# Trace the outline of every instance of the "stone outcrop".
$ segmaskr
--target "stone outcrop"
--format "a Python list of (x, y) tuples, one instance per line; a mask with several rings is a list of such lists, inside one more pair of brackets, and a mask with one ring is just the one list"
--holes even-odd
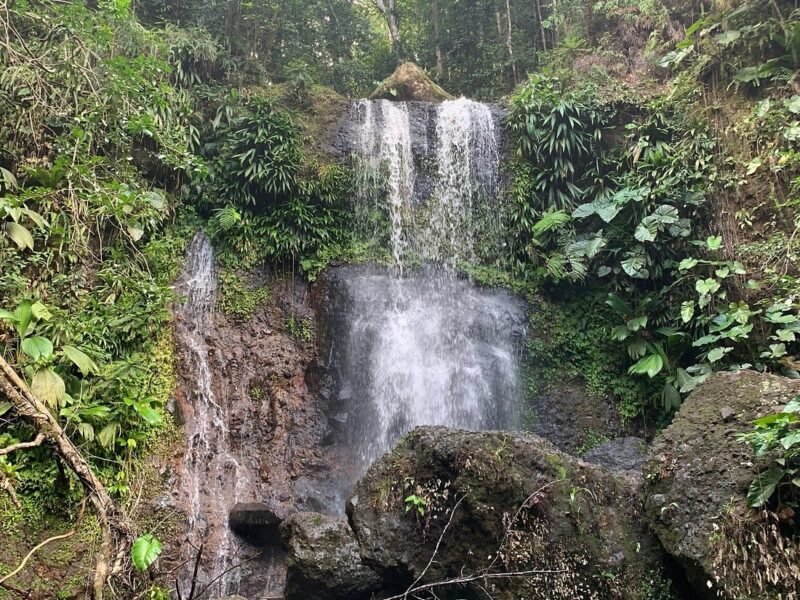
[(363, 561), (380, 574), (391, 592), (403, 592), (418, 579), (417, 585), (433, 584), (455, 578), (464, 580), (462, 585), (435, 587), (437, 597), (480, 597), (482, 585), (496, 599), (643, 599), (649, 576), (660, 568), (661, 552), (657, 542), (644, 527), (638, 499), (638, 479), (615, 474), (561, 453), (549, 443), (531, 434), (492, 432), (479, 433), (424, 426), (407, 435), (393, 451), (374, 464), (357, 486), (347, 508)]
[(263, 503), (238, 503), (230, 510), (228, 520), (229, 528), (242, 537), (258, 545), (268, 544), (279, 538), (279, 527), (284, 518), (274, 510)]
[(587, 462), (601, 466), (613, 471), (627, 471), (640, 474), (645, 461), (647, 452), (647, 444), (643, 439), (636, 437), (621, 437), (601, 444), (585, 453), (582, 458)]
[(380, 99), (400, 101), (442, 102), (453, 97), (431, 80), (421, 68), (412, 62), (406, 62), (398, 67), (391, 76), (384, 80), (368, 98), (374, 100)]
[[(649, 522), (665, 548), (684, 568), (690, 583), (697, 594), (710, 598), (724, 597), (745, 598), (796, 598), (800, 583), (800, 567), (781, 563), (783, 557), (799, 556), (796, 542), (782, 536), (763, 516), (747, 510), (745, 498), (750, 484), (762, 465), (755, 462), (750, 448), (737, 439), (737, 435), (752, 430), (752, 421), (765, 415), (779, 411), (785, 404), (800, 393), (800, 382), (750, 371), (736, 373), (717, 373), (686, 399), (673, 422), (655, 441), (650, 450), (645, 470), (646, 511)], [(788, 571), (777, 577), (781, 582), (776, 586), (766, 585), (764, 590), (753, 589), (747, 581), (748, 576), (766, 581), (771, 575), (779, 573), (785, 567)], [(785, 547), (781, 550), (771, 547), (768, 538), (777, 532), (772, 542), (779, 540)], [(765, 534), (764, 543), (755, 542)]]
[(280, 526), (288, 549), (288, 566), (284, 595), (287, 600), (368, 600), (380, 584), (379, 577), (362, 563), (353, 534), (346, 520), (317, 513), (301, 512), (293, 515)]

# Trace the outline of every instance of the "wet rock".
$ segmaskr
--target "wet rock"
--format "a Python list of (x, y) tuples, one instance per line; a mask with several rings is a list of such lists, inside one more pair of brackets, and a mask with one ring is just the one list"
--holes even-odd
[[(613, 474), (562, 453), (545, 440), (530, 434), (491, 432), (478, 433), (423, 426), (405, 437), (393, 452), (376, 462), (357, 486), (346, 507), (364, 561), (399, 593), (422, 575), (421, 584), (488, 570), (492, 572), (549, 571), (522, 577), (492, 579), (490, 593), (495, 600), (530, 599), (546, 600), (636, 598), (648, 571), (658, 570), (662, 556), (657, 542), (647, 531), (640, 508), (638, 479)], [(480, 587), (468, 583), (462, 588), (437, 590), (438, 597), (481, 597)], [(438, 543), (435, 560), (430, 562)]]
[(601, 444), (585, 453), (582, 458), (586, 461), (601, 466), (613, 471), (627, 471), (640, 472), (645, 461), (647, 450), (646, 442), (642, 439), (637, 437), (621, 437)]
[(353, 533), (345, 520), (316, 513), (304, 512), (293, 515), (280, 527), (288, 549), (288, 564), (285, 593), (286, 600), (367, 600), (378, 588), (380, 581), (376, 573), (362, 564)]
[[(749, 371), (736, 373), (717, 373), (687, 398), (672, 424), (657, 437), (650, 449), (645, 467), (646, 478), (645, 489), (647, 518), (666, 550), (684, 567), (691, 585), (699, 597), (775, 598), (800, 588), (796, 567), (794, 578), (786, 577), (782, 583), (760, 595), (743, 592), (739, 575), (763, 573), (768, 566), (778, 569), (780, 565), (773, 562), (783, 556), (798, 556), (797, 544), (786, 538), (784, 552), (763, 545), (736, 549), (737, 534), (746, 540), (757, 539), (747, 532), (751, 525), (760, 531), (765, 523), (754, 524), (745, 504), (747, 491), (754, 476), (763, 465), (756, 464), (750, 448), (737, 439), (737, 434), (752, 431), (752, 421), (762, 416), (779, 411), (784, 404), (800, 393), (800, 382)], [(750, 555), (754, 563), (735, 570), (732, 565)]]
[(231, 530), (254, 543), (261, 544), (276, 540), (279, 535), (279, 527), (283, 519), (275, 510), (262, 503), (238, 503), (230, 510), (228, 522)]
[(532, 399), (531, 408), (536, 417), (531, 426), (532, 431), (556, 445), (561, 450), (573, 453), (586, 442), (590, 433), (602, 435), (611, 438), (617, 437), (623, 431), (619, 416), (613, 401), (609, 399), (600, 400), (588, 393), (585, 385), (582, 381), (575, 379), (559, 382), (548, 386)]
[(375, 100), (379, 99), (403, 101), (439, 102), (453, 98), (450, 94), (434, 83), (422, 69), (412, 62), (406, 62), (398, 67), (392, 75), (382, 82), (369, 98)]

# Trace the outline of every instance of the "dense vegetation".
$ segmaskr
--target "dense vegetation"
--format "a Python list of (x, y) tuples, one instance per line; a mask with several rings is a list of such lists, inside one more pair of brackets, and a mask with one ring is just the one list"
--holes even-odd
[[(312, 278), (334, 257), (354, 257), (365, 247), (347, 216), (353, 182), (349, 165), (331, 164), (314, 152), (308, 116), (338, 92), (355, 98), (367, 93), (403, 59), (413, 58), (449, 91), (494, 99), (511, 94), (508, 127), (517, 153), (510, 163), (506, 253), (494, 257), (489, 279), (563, 301), (535, 325), (548, 334), (530, 343), (548, 383), (565, 374), (582, 378), (596, 396), (613, 396), (628, 422), (654, 410), (662, 423), (696, 385), (714, 371), (752, 368), (798, 378), (797, 268), (800, 189), (800, 18), (792, 3), (761, 0), (730, 9), (720, 6), (701, 14), (699, 3), (625, 0), (590, 2), (432, 0), (201, 2), (15, 0), (0, 3), (0, 339), (4, 356), (41, 398), (117, 500), (128, 502), (141, 457), (172, 428), (165, 406), (173, 383), (169, 306), (186, 239), (201, 225), (211, 234), (225, 264), (223, 308), (244, 315), (266, 294), (245, 289), (232, 268), (262, 265)], [(45, 445), (0, 455), (0, 486), (11, 510), (73, 514), (83, 495), (80, 483)], [(783, 447), (788, 458), (770, 470), (751, 495), (753, 506), (764, 506), (776, 490), (797, 501), (796, 456), (796, 406), (745, 438), (762, 454)], [(33, 440), (37, 432), (7, 401), (0, 399), (0, 449)]]

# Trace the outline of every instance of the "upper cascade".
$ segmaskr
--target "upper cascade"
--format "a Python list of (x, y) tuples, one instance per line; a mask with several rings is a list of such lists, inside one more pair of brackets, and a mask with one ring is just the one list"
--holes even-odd
[(488, 105), (462, 98), (435, 104), (363, 100), (355, 106), (355, 153), (359, 166), (359, 205), (361, 221), (374, 227), (376, 210), (389, 224), (389, 244), (396, 263), (401, 269), (408, 258), (445, 264), (475, 259), (476, 229), (489, 227), (497, 221), (498, 211), (489, 205), (496, 199), (499, 187), (499, 128), (495, 111)]

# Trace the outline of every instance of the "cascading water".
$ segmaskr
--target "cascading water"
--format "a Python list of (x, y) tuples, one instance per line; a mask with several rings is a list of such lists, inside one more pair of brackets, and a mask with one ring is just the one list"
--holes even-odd
[(231, 450), (226, 411), (217, 403), (210, 366), (210, 350), (207, 340), (214, 337), (213, 313), (216, 300), (217, 281), (213, 250), (209, 239), (199, 232), (190, 244), (181, 286), (185, 301), (180, 308), (179, 335), (183, 349), (184, 363), (182, 373), (184, 380), (191, 383), (186, 404), (183, 408), (187, 448), (182, 464), (180, 488), (187, 497), (184, 502), (188, 515), (188, 527), (186, 543), (182, 545), (187, 563), (181, 580), (186, 594), (193, 577), (194, 557), (202, 545), (203, 551), (196, 583), (198, 591), (211, 584), (210, 594), (223, 594), (238, 592), (240, 571), (235, 569), (223, 575), (240, 558), (237, 551), (240, 544), (227, 526), (228, 510), (238, 502), (254, 501), (253, 485), (248, 473)]
[[(336, 321), (331, 362), (337, 380), (339, 420), (347, 422), (340, 435), (342, 460), (350, 466), (348, 486), (405, 433), (419, 425), (441, 425), (469, 429), (513, 428), (516, 424), (519, 389), (518, 354), (525, 321), (525, 304), (507, 292), (479, 288), (457, 275), (456, 263), (475, 259), (476, 213), (497, 212), (499, 142), (493, 115), (488, 106), (462, 99), (435, 106), (383, 101), (362, 101), (357, 107), (357, 163), (362, 171), (360, 197), (364, 214), (387, 214), (391, 233), (388, 238), (397, 267), (394, 271), (377, 267), (343, 267), (332, 273), (331, 311)], [(402, 269), (413, 260), (423, 263), (422, 269)], [(429, 185), (425, 186), (420, 166), (428, 168)]]
[(357, 144), (362, 176), (360, 183), (361, 190), (373, 190), (382, 183), (387, 186), (386, 203), (390, 225), (390, 243), (394, 260), (398, 267), (402, 270), (405, 245), (403, 234), (403, 209), (411, 203), (413, 194), (415, 171), (413, 161), (408, 107), (404, 104), (382, 101), (361, 101), (358, 106), (359, 127)]

